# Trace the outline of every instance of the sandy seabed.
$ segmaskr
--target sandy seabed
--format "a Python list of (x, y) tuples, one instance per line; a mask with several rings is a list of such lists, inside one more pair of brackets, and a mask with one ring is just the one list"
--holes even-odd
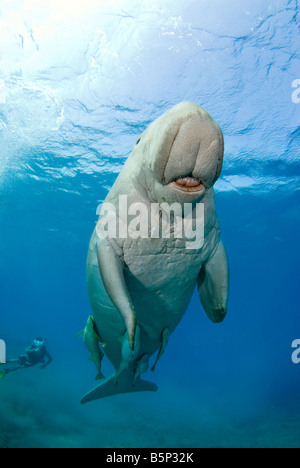
[(53, 366), (44, 371), (37, 369), (27, 369), (7, 376), (0, 381), (0, 448), (159, 448), (252, 447), (267, 447), (300, 448), (300, 404), (267, 404), (250, 411), (233, 396), (230, 402), (228, 395), (217, 400), (203, 396), (201, 398), (187, 387), (161, 384), (158, 393), (123, 395), (99, 401), (83, 407), (79, 404), (80, 398), (88, 388), (82, 375), (78, 375), (74, 379), (74, 371), (67, 371)]

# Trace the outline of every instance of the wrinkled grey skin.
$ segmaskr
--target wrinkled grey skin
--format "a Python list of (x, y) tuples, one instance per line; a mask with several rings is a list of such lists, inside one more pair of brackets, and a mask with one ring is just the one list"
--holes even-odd
[[(142, 202), (150, 208), (150, 203), (194, 203), (204, 203), (205, 215), (205, 245), (199, 250), (186, 250), (186, 239), (99, 239), (95, 230), (90, 243), (87, 265), (87, 286), (94, 322), (104, 344), (104, 352), (116, 369), (116, 374), (84, 397), (82, 403), (114, 394), (133, 391), (156, 390), (156, 385), (140, 380), (140, 374), (146, 371), (148, 359), (155, 353), (163, 354), (169, 335), (173, 333), (185, 313), (197, 284), (202, 305), (209, 318), (214, 322), (222, 322), (226, 315), (229, 290), (229, 273), (227, 257), (221, 240), (219, 223), (215, 207), (213, 186), (221, 172), (224, 148), (222, 131), (207, 112), (196, 104), (184, 102), (173, 108), (149, 126), (139, 139), (106, 200), (118, 207), (120, 195), (128, 195), (128, 204)], [(198, 180), (200, 184), (190, 190), (174, 182), (186, 177)], [(139, 328), (139, 338), (136, 344), (136, 329), (137, 324)], [(122, 347), (127, 350), (127, 357), (122, 356)], [(117, 213), (122, 220), (123, 213)], [(127, 349), (123, 343), (127, 339)], [(121, 365), (125, 359), (126, 365)]]

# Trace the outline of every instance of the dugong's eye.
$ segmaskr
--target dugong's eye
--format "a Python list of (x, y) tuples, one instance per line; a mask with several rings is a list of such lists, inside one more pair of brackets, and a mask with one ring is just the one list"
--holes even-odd
[(138, 138), (137, 142), (136, 140), (136, 145), (138, 145), (140, 143), (141, 139), (141, 138), (142, 137)]

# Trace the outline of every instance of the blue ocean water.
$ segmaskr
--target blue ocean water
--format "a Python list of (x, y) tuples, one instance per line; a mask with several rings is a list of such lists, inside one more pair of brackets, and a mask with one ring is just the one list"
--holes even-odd
[[(8, 358), (20, 355), (35, 336), (45, 337), (54, 362), (46, 369), (25, 369), (0, 379), (0, 447), (300, 447), (300, 365), (292, 362), (292, 341), (300, 338), (298, 293), (300, 256), (298, 243), (300, 231), (299, 164), (300, 71), (299, 62), (299, 8), (297, 0), (245, 0), (241, 2), (226, 0), (79, 1), (1, 0), (0, 17), (0, 338), (6, 341)], [(216, 200), (231, 270), (231, 292), (228, 317), (224, 323), (214, 326), (205, 316), (196, 293), (182, 322), (172, 337), (155, 373), (147, 376), (159, 386), (159, 393), (119, 396), (80, 407), (80, 397), (94, 385), (95, 370), (81, 341), (74, 337), (83, 327), (90, 312), (85, 283), (85, 265), (89, 240), (95, 225), (97, 205), (106, 197), (140, 133), (155, 119), (182, 100), (194, 101), (206, 108), (223, 129), (225, 140), (225, 157), (222, 175), (216, 186)], [(111, 374), (111, 365), (106, 360), (103, 373)]]

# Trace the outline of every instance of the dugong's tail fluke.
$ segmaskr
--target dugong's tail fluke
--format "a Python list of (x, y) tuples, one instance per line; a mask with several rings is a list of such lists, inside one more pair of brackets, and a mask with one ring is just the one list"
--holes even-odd
[(153, 383), (145, 380), (128, 378), (128, 374), (122, 378), (118, 379), (118, 384), (116, 384), (116, 375), (114, 374), (104, 381), (98, 386), (93, 389), (84, 396), (81, 401), (81, 404), (85, 404), (93, 401), (99, 399), (120, 394), (142, 392), (150, 391), (151, 392), (156, 392), (159, 388)]

